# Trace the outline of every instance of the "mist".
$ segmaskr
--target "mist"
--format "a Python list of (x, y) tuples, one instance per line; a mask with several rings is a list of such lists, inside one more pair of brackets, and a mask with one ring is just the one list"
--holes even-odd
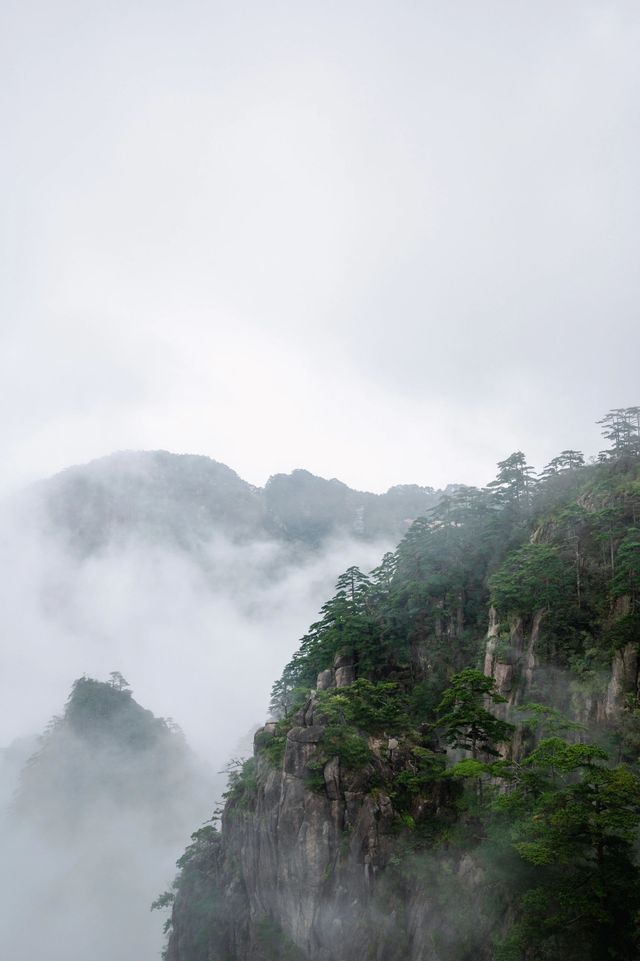
[[(640, 424), (638, 397), (640, 258), (640, 5), (636, 0), (488, 1), (280, 0), (135, 0), (5, 0), (0, 5), (0, 701), (0, 959), (19, 961), (159, 961), (163, 918), (148, 908), (169, 885), (192, 833), (219, 809), (230, 760), (251, 755), (253, 734), (268, 719), (271, 685), (284, 673), (294, 723), (318, 674), (373, 684), (404, 684), (413, 704), (402, 771), (390, 761), (385, 774), (390, 799), (410, 776), (414, 748), (441, 750), (424, 732), (437, 721), (444, 680), (481, 660), (489, 604), (506, 624), (529, 602), (494, 604), (492, 582), (518, 580), (521, 547), (558, 551), (558, 634), (539, 657), (542, 696), (588, 719), (621, 726), (618, 753), (637, 736), (622, 699), (634, 694), (640, 732), (640, 583), (620, 597), (640, 568), (640, 505), (605, 524), (639, 488)], [(298, 648), (346, 568), (373, 569), (412, 530), (410, 560), (378, 593), (351, 578), (353, 637), (345, 639), (341, 594), (327, 622)], [(327, 808), (303, 850), (295, 791), (280, 811), (275, 793), (250, 839), (290, 814), (291, 847), (266, 844), (276, 859), (314, 858), (336, 813)], [(284, 779), (286, 762), (310, 749), (274, 724), (261, 731), (256, 758), (237, 768), (238, 786), (258, 803), (260, 750)], [(321, 766), (328, 800), (343, 798), (347, 828), (360, 781), (333, 777), (329, 731), (309, 769), (299, 764), (298, 787), (313, 810)], [(267, 899), (278, 890), (255, 860), (246, 869), (249, 961)], [(505, 629), (496, 642), (495, 681), (514, 678), (523, 652)], [(378, 853), (365, 864), (387, 870), (377, 785), (372, 784), (367, 830)], [(343, 885), (321, 868), (312, 884), (335, 888), (336, 906), (365, 875), (360, 846)], [(319, 946), (325, 933), (304, 906), (290, 926)], [(395, 805), (404, 831), (428, 809), (411, 795)], [(350, 745), (364, 757), (365, 740), (398, 733), (371, 721)], [(567, 614), (563, 567), (575, 573), (578, 606)], [(218, 848), (201, 855), (209, 898)], [(186, 895), (170, 937), (192, 924)], [(639, 644), (633, 671), (615, 645)], [(444, 497), (454, 506), (416, 526)], [(540, 692), (525, 671), (517, 695)], [(72, 708), (86, 693), (84, 721), (75, 725)], [(306, 864), (291, 885), (293, 901), (304, 888)], [(591, 501), (577, 491), (582, 481), (593, 485)], [(266, 922), (284, 920), (275, 901)], [(220, 847), (235, 856), (233, 831)], [(430, 540), (434, 522), (449, 533)], [(338, 863), (343, 837), (326, 864)]]
[[(113, 957), (150, 961), (158, 959), (162, 943), (162, 917), (149, 911), (151, 902), (169, 885), (190, 833), (212, 816), (226, 784), (222, 770), (231, 758), (250, 754), (253, 730), (267, 718), (270, 687), (330, 592), (337, 576), (351, 563), (370, 569), (391, 545), (337, 537), (316, 551), (292, 550), (291, 545), (267, 539), (241, 543), (215, 534), (194, 553), (136, 536), (109, 543), (98, 552), (80, 556), (46, 521), (31, 497), (4, 505), (1, 520), (0, 556), (5, 574), (0, 585), (0, 628), (3, 637), (0, 694), (4, 708), (0, 761), (1, 839), (5, 868), (0, 889), (0, 954), (15, 961), (30, 961), (45, 956), (55, 961), (113, 961)], [(142, 806), (122, 804), (128, 790), (89, 793), (79, 805), (72, 783), (43, 781), (42, 795), (29, 816), (16, 820), (21, 772), (29, 771), (39, 736), (53, 717), (61, 715), (73, 681), (84, 676), (105, 681), (113, 670), (123, 673), (138, 704), (179, 725), (191, 753), (190, 777), (165, 754), (163, 770), (172, 780), (170, 809), (157, 795), (155, 775), (147, 778)], [(68, 735), (62, 755), (75, 757), (82, 769), (98, 772), (113, 766), (111, 756), (97, 755)], [(114, 770), (137, 770), (140, 765), (119, 752)]]
[(352, 563), (368, 569), (378, 563), (389, 543), (342, 540), (326, 544), (320, 553), (291, 560), (286, 547), (273, 541), (238, 545), (218, 536), (205, 550), (207, 569), (181, 551), (135, 543), (108, 549), (104, 554), (79, 561), (41, 530), (5, 527), (0, 548), (7, 576), (0, 585), (2, 632), (13, 641), (2, 650), (3, 670), (0, 692), (7, 709), (6, 735), (9, 740), (39, 731), (65, 700), (71, 681), (85, 673), (102, 678), (117, 669), (128, 678), (139, 701), (163, 716), (174, 717), (192, 745), (209, 756), (222, 743), (225, 747), (211, 758), (215, 765), (225, 756), (232, 737), (264, 719), (271, 684), (330, 593), (337, 576)]
[[(639, 10), (631, 0), (568, 0), (564, 3), (362, 3), (185, 3), (91, 4), (82, 18), (72, 0), (2, 4), (3, 129), (9, 146), (0, 157), (0, 172), (7, 191), (0, 294), (5, 331), (0, 366), (9, 403), (0, 411), (5, 486), (123, 446), (202, 452), (237, 466), (253, 483), (298, 466), (377, 490), (409, 480), (440, 486), (452, 481), (481, 484), (504, 455), (519, 446), (540, 468), (567, 445), (593, 451), (599, 436), (594, 423), (609, 406), (634, 403), (637, 375), (632, 344), (637, 346), (638, 92)], [(606, 324), (611, 350), (588, 332)]]
[(212, 780), (204, 766), (185, 752), (155, 750), (136, 757), (125, 743), (96, 746), (62, 729), (57, 733), (48, 765), (44, 747), (23, 769), (17, 794), (0, 816), (0, 839), (3, 851), (2, 920), (0, 927), (0, 948), (3, 957), (26, 961), (46, 957), (56, 961), (91, 957), (100, 961), (119, 958), (158, 959), (161, 945), (161, 925), (148, 908), (172, 874), (176, 856), (192, 829), (212, 813), (209, 809), (213, 797)]

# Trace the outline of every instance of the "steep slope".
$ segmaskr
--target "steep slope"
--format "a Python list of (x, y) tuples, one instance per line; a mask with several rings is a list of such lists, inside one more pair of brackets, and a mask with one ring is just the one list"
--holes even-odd
[(170, 961), (258, 961), (287, 957), (319, 961), (417, 961), (637, 959), (640, 872), (635, 851), (640, 823), (639, 747), (640, 743), (640, 466), (636, 452), (615, 452), (599, 465), (564, 464), (535, 486), (520, 452), (501, 464), (498, 478), (485, 492), (458, 488), (424, 520), (415, 523), (399, 547), (371, 576), (348, 570), (274, 689), (275, 720), (256, 735), (255, 754), (231, 779), (220, 833), (211, 825), (195, 835), (166, 903), (173, 902), (167, 957)]

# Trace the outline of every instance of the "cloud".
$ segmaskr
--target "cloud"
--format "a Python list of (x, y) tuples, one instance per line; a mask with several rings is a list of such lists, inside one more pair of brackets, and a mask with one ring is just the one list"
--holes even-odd
[(2, 420), (5, 486), (120, 447), (191, 449), (231, 463), (253, 482), (296, 465), (378, 491), (396, 482), (487, 482), (496, 461), (517, 446), (540, 465), (566, 445), (598, 450), (596, 418), (611, 405), (634, 404), (637, 282), (637, 125), (633, 122), (640, 72), (635, 54), (640, 26), (636, 4), (593, 2), (565, 4), (461, 5), (281, 4), (268, 12), (260, 5), (119, 5), (77, 17), (73, 3), (7, 6), (3, 63), (12, 97), (3, 107), (13, 150), (2, 155), (3, 182), (11, 185), (3, 256), (7, 410)]
[[(270, 687), (333, 587), (337, 574), (354, 562), (368, 569), (378, 563), (388, 544), (339, 540), (310, 555), (271, 541), (236, 544), (215, 535), (195, 555), (139, 534), (106, 545), (100, 552), (82, 558), (68, 550), (62, 537), (43, 525), (34, 497), (11, 502), (0, 520), (0, 558), (5, 574), (0, 583), (0, 631), (5, 640), (0, 653), (0, 698), (3, 704), (3, 743), (0, 752), (0, 831), (5, 865), (4, 882), (0, 884), (0, 953), (18, 961), (43, 956), (68, 961), (132, 956), (149, 961), (159, 955), (162, 919), (149, 913), (149, 904), (168, 884), (190, 833), (213, 813), (225, 780), (215, 776), (232, 756), (250, 751), (252, 728), (266, 720)], [(189, 783), (177, 767), (174, 779), (181, 778), (172, 808), (159, 795), (153, 766), (145, 809), (126, 805), (127, 795), (89, 797), (83, 810), (73, 811), (77, 800), (74, 784), (57, 784), (57, 795), (45, 785), (35, 796), (36, 821), (23, 820), (18, 829), (5, 810), (22, 766), (34, 747), (30, 736), (42, 731), (52, 716), (61, 714), (72, 682), (84, 674), (105, 680), (114, 669), (125, 675), (139, 704), (178, 723), (195, 754), (200, 775)], [(121, 784), (138, 782), (144, 772), (139, 761), (92, 755), (68, 734), (67, 755), (84, 770), (101, 772), (103, 764), (119, 763)], [(55, 828), (62, 811), (66, 826)]]
[(2, 648), (1, 696), (6, 707), (5, 740), (39, 731), (65, 700), (71, 681), (84, 673), (101, 678), (118, 669), (128, 678), (139, 701), (163, 716), (173, 716), (183, 728), (190, 743), (220, 766), (239, 737), (253, 724), (264, 720), (271, 685), (333, 587), (337, 574), (354, 562), (368, 569), (378, 563), (389, 544), (336, 541), (315, 555), (300, 559), (273, 541), (236, 545), (216, 537), (203, 550), (198, 563), (188, 554), (136, 540), (80, 561), (69, 556), (61, 543), (21, 517), (13, 531), (5, 518), (1, 550), (7, 575), (0, 586), (3, 636), (12, 640)]

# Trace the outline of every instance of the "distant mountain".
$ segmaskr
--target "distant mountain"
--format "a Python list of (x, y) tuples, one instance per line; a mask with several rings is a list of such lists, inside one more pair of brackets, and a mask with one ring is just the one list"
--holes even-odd
[(93, 827), (97, 813), (108, 810), (111, 816), (140, 815), (154, 823), (156, 829), (174, 835), (181, 825), (185, 798), (192, 799), (211, 787), (188, 747), (182, 734), (172, 723), (157, 717), (137, 703), (120, 675), (115, 675), (109, 683), (83, 676), (75, 681), (63, 713), (52, 720), (22, 771), (19, 788), (13, 806), (15, 816), (62, 838), (68, 833), (77, 839), (79, 830)]
[[(51, 961), (113, 961), (118, 958), (151, 961), (160, 955), (161, 931), (149, 909), (193, 826), (211, 815), (215, 789), (212, 777), (190, 749), (177, 727), (136, 703), (123, 678), (116, 674), (107, 683), (83, 676), (75, 682), (62, 714), (51, 721), (22, 771), (17, 792), (9, 805), (0, 810), (0, 848), (3, 853), (3, 872), (0, 878), (0, 957), (17, 961), (32, 961), (45, 957)], [(14, 746), (13, 753), (23, 757), (26, 744)]]
[(165, 451), (115, 453), (84, 465), (71, 467), (34, 487), (47, 523), (64, 536), (79, 554), (91, 554), (109, 545), (135, 537), (192, 550), (219, 534), (237, 542), (272, 539), (315, 548), (332, 537), (351, 536), (362, 540), (386, 539), (397, 543), (413, 521), (434, 506), (441, 496), (434, 489), (415, 485), (397, 485), (384, 494), (355, 491), (336, 479), (327, 480), (302, 470), (272, 476), (263, 489), (255, 487), (241, 479), (234, 470), (203, 455), (177, 455)]
[(10, 805), (20, 773), (28, 760), (36, 751), (38, 747), (38, 739), (35, 735), (22, 737), (15, 739), (7, 746), (0, 749), (0, 811), (4, 810)]

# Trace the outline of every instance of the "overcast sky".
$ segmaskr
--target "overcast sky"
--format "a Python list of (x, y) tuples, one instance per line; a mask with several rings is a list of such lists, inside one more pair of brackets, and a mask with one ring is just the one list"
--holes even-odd
[(598, 451), (596, 419), (610, 407), (640, 403), (639, 365), (640, 3), (599, 0), (489, 0), (225, 2), (190, 0), (3, 0), (0, 30), (1, 336), (0, 485), (5, 488), (118, 448), (160, 448), (211, 455), (254, 483), (298, 466), (376, 491), (395, 483), (487, 482), (497, 460), (519, 447), (538, 468), (567, 445)]

